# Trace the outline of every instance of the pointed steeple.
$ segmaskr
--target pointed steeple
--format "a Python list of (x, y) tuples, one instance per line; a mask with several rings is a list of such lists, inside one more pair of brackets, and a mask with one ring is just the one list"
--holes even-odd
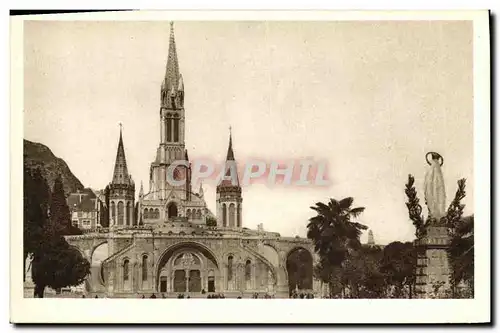
[(234, 186), (239, 187), (240, 185), (239, 181), (239, 177), (237, 173), (237, 167), (232, 146), (232, 138), (231, 127), (229, 127), (230, 132), (228, 149), (227, 154), (225, 165), (225, 176), (231, 176), (231, 170), (235, 170), (233, 171), (236, 172), (236, 180), (235, 184), (230, 180), (229, 179), (225, 179), (220, 182), (219, 186)]
[(200, 182), (200, 186), (199, 193), (200, 198), (203, 198), (204, 196), (203, 184), (204, 183)]
[(173, 22), (170, 22), (170, 33), (169, 46), (168, 57), (165, 76), (164, 82), (162, 86), (167, 92), (171, 93), (176, 91), (179, 89), (180, 77), (178, 60), (177, 56), (175, 40)]
[(141, 179), (140, 191), (139, 192), (139, 196), (142, 197), (144, 193), (143, 187), (143, 183)]
[(123, 142), (122, 135), (122, 126), (120, 122), (120, 133), (118, 146), (116, 158), (112, 184), (121, 184), (132, 185), (132, 180), (130, 175), (129, 175), (126, 161)]
[(234, 153), (232, 147), (232, 140), (231, 125), (229, 128), (230, 135), (229, 138), (229, 144), (228, 149), (227, 156), (226, 160), (228, 161), (232, 160), (233, 161), (235, 160), (234, 155)]

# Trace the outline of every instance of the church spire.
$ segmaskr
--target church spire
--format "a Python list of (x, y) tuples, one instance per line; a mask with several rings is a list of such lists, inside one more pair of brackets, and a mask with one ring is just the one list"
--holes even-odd
[(122, 134), (122, 125), (120, 122), (120, 131), (119, 140), (116, 158), (112, 184), (122, 184), (131, 185), (132, 181), (130, 176), (128, 172), (123, 143)]
[(175, 39), (174, 32), (173, 22), (170, 22), (170, 30), (169, 47), (167, 63), (165, 76), (163, 85), (166, 92), (171, 93), (177, 91), (179, 88), (179, 83), (183, 83), (180, 77), (178, 60), (177, 56)]
[(239, 187), (240, 185), (239, 181), (239, 177), (237, 173), (237, 166), (234, 155), (232, 144), (232, 138), (231, 127), (229, 127), (230, 134), (229, 137), (229, 142), (226, 160), (225, 165), (225, 177), (232, 176), (231, 173), (233, 172), (235, 177), (234, 181), (227, 179), (222, 180), (222, 182), (218, 185), (221, 186), (234, 186)]
[(229, 144), (228, 149), (227, 156), (226, 160), (229, 161), (235, 161), (234, 154), (232, 147), (232, 140), (231, 125), (229, 128)]

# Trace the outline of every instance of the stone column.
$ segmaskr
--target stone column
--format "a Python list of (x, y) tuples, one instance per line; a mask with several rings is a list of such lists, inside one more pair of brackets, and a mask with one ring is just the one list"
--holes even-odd
[(431, 222), (427, 229), (427, 235), (421, 239), (415, 242), (417, 250), (417, 267), (415, 293), (415, 298), (444, 298), (444, 291), (450, 288), (449, 278), (450, 272), (447, 253), (447, 249), (449, 245), (449, 237), (447, 227), (443, 223), (435, 223)]

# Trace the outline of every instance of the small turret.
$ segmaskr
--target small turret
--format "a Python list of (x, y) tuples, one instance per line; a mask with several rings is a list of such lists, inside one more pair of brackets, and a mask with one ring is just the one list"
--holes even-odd
[(370, 229), (368, 233), (368, 239), (367, 244), (371, 246), (375, 245), (374, 237), (373, 233), (374, 232)]

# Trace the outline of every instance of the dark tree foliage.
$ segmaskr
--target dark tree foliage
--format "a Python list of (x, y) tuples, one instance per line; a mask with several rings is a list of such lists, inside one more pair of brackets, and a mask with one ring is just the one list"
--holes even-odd
[(419, 198), (418, 200), (417, 192), (414, 186), (414, 182), (415, 180), (411, 173), (408, 177), (408, 183), (406, 184), (405, 193), (408, 198), (408, 202), (406, 204), (409, 213), (409, 217), (412, 221), (414, 226), (415, 226), (416, 232), (415, 234), (417, 239), (420, 239), (425, 236), (426, 231), (425, 228), (424, 219), (422, 215), (422, 207), (419, 203)]
[(318, 202), (315, 207), (310, 207), (318, 214), (309, 220), (307, 237), (313, 240), (316, 250), (322, 258), (326, 258), (330, 265), (339, 266), (347, 256), (350, 249), (355, 249), (361, 247), (360, 236), (362, 231), (368, 228), (364, 225), (350, 220), (357, 217), (364, 211), (364, 207), (352, 208), (353, 198), (348, 197), (339, 201), (331, 198), (328, 204)]
[(50, 192), (49, 188), (39, 169), (31, 170), (25, 167), (24, 171), (23, 206), (24, 204), (23, 213), (24, 217), (23, 226), (24, 267), (23, 278), (25, 277), (26, 269), (26, 260), (29, 255), (34, 253), (39, 246), (43, 235), (43, 229), (47, 222)]
[(466, 283), (472, 294), (471, 297), (473, 297), (474, 287), (474, 215), (461, 219), (460, 222), (455, 225), (455, 232), (452, 238), (448, 252), (448, 256), (452, 272), (451, 276), (452, 292), (456, 293), (455, 287), (462, 281)]
[(82, 283), (90, 272), (90, 263), (81, 254), (77, 249), (71, 247), (62, 236), (51, 234), (43, 241), (39, 250), (34, 253), (32, 265), (32, 275), (35, 286), (35, 297), (39, 298), (43, 298), (45, 288), (49, 287), (56, 290), (68, 286), (76, 286)]
[(77, 235), (82, 233), (79, 228), (72, 225), (71, 220), (71, 216), (69, 208), (65, 196), (63, 183), (60, 174), (55, 180), (50, 202), (50, 224), (53, 229), (52, 232), (59, 235)]
[(394, 287), (396, 299), (402, 297), (403, 293), (403, 288), (407, 287), (407, 293), (409, 298), (412, 298), (414, 292), (413, 288), (415, 283), (416, 251), (413, 243), (409, 242), (404, 243), (397, 241), (389, 244), (384, 248), (382, 257), (380, 270), (385, 276), (387, 284)]
[(104, 202), (102, 211), (103, 213), (101, 219), (101, 223), (100, 221), (101, 226), (106, 228), (109, 227), (109, 211), (110, 203), (109, 199), (110, 193), (109, 185), (105, 187), (104, 194), (105, 202)]
[(355, 251), (353, 251), (343, 265), (341, 270), (343, 287), (347, 287), (350, 291), (350, 297), (357, 298), (381, 298), (385, 296), (386, 286), (384, 276), (379, 269), (382, 252), (378, 247), (364, 246), (363, 246)]
[[(32, 256), (32, 279), (35, 286), (34, 297), (43, 297), (45, 288), (50, 287), (56, 290), (68, 286), (73, 286), (81, 284), (90, 272), (90, 264), (78, 251), (69, 245), (60, 233), (64, 224), (62, 218), (65, 213), (59, 198), (62, 183), (58, 184), (52, 196), (49, 188), (39, 169), (33, 171), (24, 170), (24, 248), (25, 260), (28, 254)], [(49, 217), (49, 207), (51, 212), (57, 212)], [(69, 217), (69, 209), (66, 217)]]
[(338, 282), (334, 272), (337, 271), (348, 257), (351, 252), (361, 248), (360, 236), (362, 231), (368, 229), (365, 225), (351, 220), (357, 217), (364, 211), (365, 207), (360, 207), (352, 208), (354, 199), (350, 196), (339, 201), (332, 199), (326, 204), (319, 202), (314, 207), (310, 207), (318, 214), (309, 220), (307, 237), (313, 241), (316, 251), (320, 257), (320, 265), (315, 268), (324, 271), (317, 273), (323, 279), (329, 279), (328, 282), (330, 290), (335, 287), (331, 286)]
[(99, 200), (100, 213), (99, 216), (99, 224), (102, 225), (100, 226), (105, 228), (109, 227), (109, 211), (107, 206), (104, 205), (106, 204)]
[(207, 217), (206, 220), (206, 225), (209, 227), (213, 227), (217, 226), (217, 221), (216, 219), (211, 217)]
[(300, 290), (308, 289), (312, 289), (313, 267), (313, 262), (311, 254), (307, 250), (299, 248), (291, 253), (288, 257), (286, 262), (286, 266), (289, 280), (289, 292), (291, 293), (296, 287)]

